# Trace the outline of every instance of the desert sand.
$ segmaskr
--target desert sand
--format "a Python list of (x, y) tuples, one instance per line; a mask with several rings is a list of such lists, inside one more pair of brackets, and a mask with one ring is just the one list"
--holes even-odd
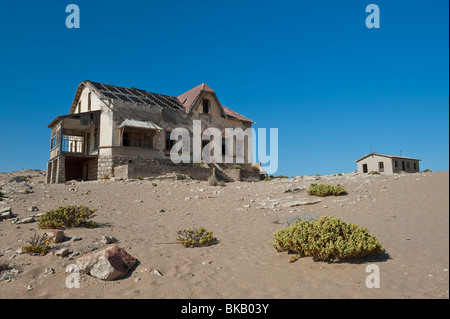
[[(94, 220), (102, 225), (97, 229), (75, 228), (65, 230), (66, 241), (54, 245), (52, 251), (44, 256), (33, 256), (16, 252), (34, 233), (43, 234), (37, 222), (26, 224), (13, 224), (9, 218), (0, 222), (0, 264), (8, 263), (15, 271), (12, 278), (0, 279), (0, 298), (242, 298), (246, 299), (259, 298), (449, 298), (449, 172), (439, 172), (391, 175), (366, 175), (350, 173), (339, 176), (300, 176), (292, 178), (280, 178), (254, 183), (238, 182), (228, 183), (224, 186), (209, 186), (206, 181), (176, 180), (95, 181), (48, 185), (40, 182), (45, 180), (44, 172), (36, 171), (0, 173), (0, 185), (6, 198), (0, 201), (0, 207), (11, 207), (12, 214), (20, 220), (61, 206), (72, 205), (84, 205), (97, 210)], [(304, 214), (319, 217), (324, 215), (335, 216), (367, 228), (380, 242), (386, 250), (385, 254), (376, 257), (345, 262), (318, 262), (306, 257), (290, 264), (288, 253), (279, 253), (272, 246), (274, 233), (282, 227), (287, 218)], [(106, 282), (82, 273), (80, 288), (67, 288), (65, 268), (90, 250), (106, 247), (100, 241), (103, 236), (116, 237), (119, 245), (138, 260), (138, 264), (125, 278)], [(186, 248), (175, 242), (177, 230), (201, 226), (212, 232), (218, 243), (207, 247)], [(312, 183), (340, 184), (348, 190), (347, 196), (327, 197), (315, 204), (295, 206), (295, 202), (317, 199), (304, 191)], [(366, 266), (376, 264), (380, 270), (380, 288), (366, 288)], [(8, 183), (9, 178), (20, 175), (31, 176), (30, 183)], [(52, 252), (62, 247), (68, 247), (71, 253), (66, 257), (58, 257)], [(45, 274), (47, 268), (54, 268), (54, 274)], [(151, 269), (157, 269), (163, 276), (152, 274)], [(69, 241), (74, 236), (82, 237), (80, 241)], [(34, 205), (39, 211), (28, 211)]]

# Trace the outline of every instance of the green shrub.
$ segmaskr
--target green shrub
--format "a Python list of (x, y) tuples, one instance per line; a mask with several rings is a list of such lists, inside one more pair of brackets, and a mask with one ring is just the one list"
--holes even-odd
[(41, 236), (38, 236), (36, 232), (34, 234), (27, 243), (29, 244), (21, 247), (22, 251), (31, 255), (45, 255), (48, 251), (48, 246), (50, 245), (51, 241), (45, 234)]
[(377, 171), (372, 171), (367, 174), (371, 175), (380, 175), (381, 173)]
[(273, 179), (271, 177), (268, 177), (264, 178), (264, 181), (270, 181)]
[(14, 176), (16, 177), (12, 177), (9, 181), (10, 183), (13, 182), (18, 182), (16, 183), (24, 182), (28, 182), (28, 181), (27, 177), (23, 176)]
[(136, 178), (139, 180), (142, 180), (142, 176), (138, 175)]
[(259, 167), (252, 165), (251, 167), (250, 165), (250, 170), (257, 171), (259, 172), (260, 171)]
[(178, 230), (178, 236), (175, 240), (186, 247), (190, 247), (209, 246), (214, 243), (213, 233), (209, 231), (202, 227), (182, 230)]
[(242, 169), (242, 166), (238, 165), (233, 165), (232, 168), (235, 169)]
[(206, 166), (201, 163), (193, 163), (193, 166), (199, 168), (208, 168)]
[(110, 178), (110, 175), (108, 174), (104, 174), (103, 176), (103, 180), (106, 180)]
[(303, 257), (309, 256), (316, 260), (337, 260), (353, 258), (358, 258), (377, 255), (385, 251), (378, 241), (373, 235), (369, 234), (367, 229), (354, 224), (344, 222), (338, 218), (328, 216), (324, 216), (319, 219), (309, 220), (304, 220), (292, 223), (288, 228), (280, 229), (274, 236), (277, 243), (272, 245), (280, 252), (286, 251), (296, 255), (289, 261), (292, 262)]
[(62, 229), (76, 227), (81, 227), (94, 228), (99, 226), (97, 222), (89, 221), (87, 220), (95, 217), (95, 213), (96, 209), (92, 210), (87, 207), (81, 206), (65, 206), (47, 212), (39, 218), (38, 222), (39, 228), (44, 229)]
[(321, 174), (315, 174), (315, 176), (321, 176)]
[(324, 184), (315, 184), (313, 183), (307, 191), (308, 194), (322, 197), (334, 195), (335, 196), (343, 195), (347, 193), (345, 189), (343, 187), (339, 186)]
[(336, 174), (339, 176), (340, 176), (344, 175), (341, 173)]
[(210, 186), (217, 186), (219, 182), (216, 176), (214, 175), (213, 175), (208, 178), (208, 182)]
[(155, 187), (157, 186), (157, 184), (153, 182), (152, 181), (152, 186)]
[(425, 170), (422, 171), (424, 172), (431, 172), (433, 171), (429, 169), (425, 169)]

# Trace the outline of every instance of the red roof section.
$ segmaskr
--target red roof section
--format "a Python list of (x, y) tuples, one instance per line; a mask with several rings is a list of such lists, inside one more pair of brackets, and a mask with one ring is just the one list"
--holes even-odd
[(203, 83), (196, 87), (184, 93), (177, 97), (180, 103), (181, 103), (187, 112), (190, 108), (199, 94), (203, 91), (212, 92), (210, 93), (215, 93), (207, 84)]
[[(206, 83), (202, 83), (196, 87), (184, 93), (177, 97), (179, 101), (183, 106), (188, 113), (190, 108), (195, 101), (198, 96), (204, 91), (216, 94), (215, 91), (210, 88)], [(249, 122), (253, 122), (253, 121), (238, 113), (222, 105), (223, 108), (227, 116), (233, 119), (237, 119), (243, 121)]]

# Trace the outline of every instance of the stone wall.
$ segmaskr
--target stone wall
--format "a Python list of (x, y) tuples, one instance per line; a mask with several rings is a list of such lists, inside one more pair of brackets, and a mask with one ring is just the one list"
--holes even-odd
[(156, 177), (165, 174), (175, 173), (187, 175), (194, 179), (201, 180), (207, 180), (211, 175), (211, 169), (193, 167), (181, 166), (150, 165), (146, 165), (124, 164), (126, 165), (116, 166), (113, 173), (116, 178), (133, 179), (137, 178), (139, 176), (143, 178), (146, 177)]

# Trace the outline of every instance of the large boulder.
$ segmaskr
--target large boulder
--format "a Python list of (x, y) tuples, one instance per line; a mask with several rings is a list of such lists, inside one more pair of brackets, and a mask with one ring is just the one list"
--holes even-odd
[(93, 276), (100, 279), (110, 281), (125, 276), (138, 260), (130, 255), (123, 249), (117, 246), (111, 246), (99, 251), (88, 253), (79, 258), (76, 263), (81, 272), (88, 273)]

